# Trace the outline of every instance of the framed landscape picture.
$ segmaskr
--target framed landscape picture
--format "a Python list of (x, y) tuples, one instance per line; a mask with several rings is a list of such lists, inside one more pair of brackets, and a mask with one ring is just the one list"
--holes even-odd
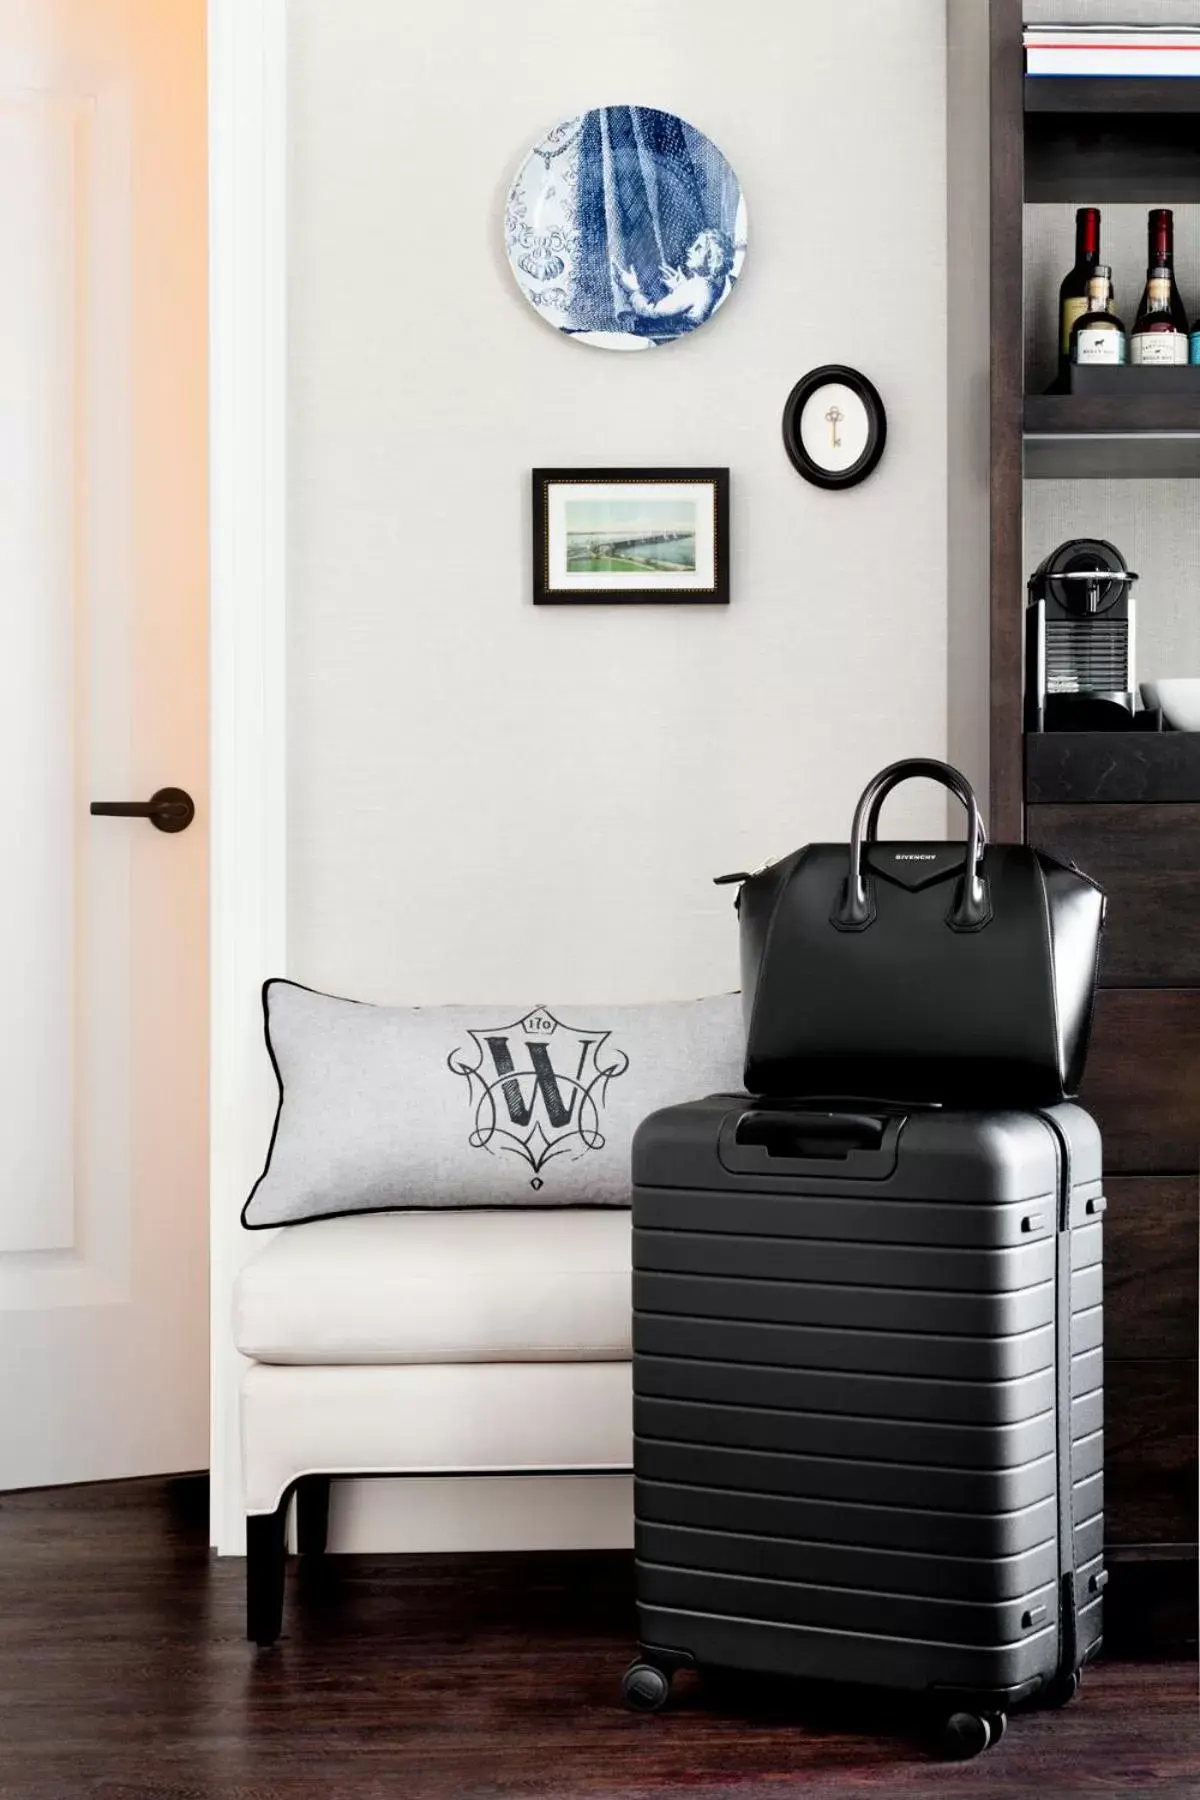
[(684, 603), (729, 601), (729, 469), (584, 469), (533, 471), (533, 580), (534, 604)]

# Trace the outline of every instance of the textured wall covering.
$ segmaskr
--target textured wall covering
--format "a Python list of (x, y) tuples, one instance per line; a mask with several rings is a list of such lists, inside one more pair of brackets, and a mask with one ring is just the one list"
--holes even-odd
[(1023, 17), (1027, 24), (1064, 24), (1076, 26), (1094, 26), (1116, 23), (1186, 26), (1200, 25), (1200, 0), (1024, 0)]
[[(621, 999), (687, 996), (736, 984), (731, 898), (708, 877), (845, 830), (864, 779), (894, 756), (946, 750), (945, 0), (844, 0), (834, 9), (706, 0), (614, 0), (599, 13), (520, 0), (413, 7), (385, 0), (291, 0), (290, 974), (342, 992), (412, 1003), (553, 995)], [(697, 338), (633, 358), (562, 342), (520, 297), (502, 256), (501, 207), (514, 167), (547, 124), (587, 105), (626, 100), (673, 108), (708, 133), (732, 162), (749, 201), (750, 245), (742, 287)], [(534, 465), (729, 463), (733, 472), (733, 603), (730, 609), (533, 610), (529, 598), (527, 471)], [(778, 420), (789, 388), (808, 367), (839, 359), (862, 367), (889, 408), (889, 448), (877, 475), (853, 493), (830, 496), (802, 483), (784, 457)], [(931, 789), (896, 799), (890, 826), (940, 831), (945, 811)]]

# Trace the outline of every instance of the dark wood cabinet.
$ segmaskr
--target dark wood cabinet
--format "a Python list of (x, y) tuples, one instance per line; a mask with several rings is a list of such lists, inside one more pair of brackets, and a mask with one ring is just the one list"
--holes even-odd
[(1106, 1555), (1112, 1571), (1105, 1640), (1179, 1650), (1196, 1638), (1197, 1452), (1197, 1273), (1200, 1149), (1200, 734), (1133, 732), (1022, 737), (1025, 483), (1049, 478), (1200, 477), (1200, 407), (1136, 389), (1111, 397), (1025, 393), (1024, 250), (1025, 204), (1200, 201), (1200, 82), (1025, 79), (1020, 0), (989, 0), (990, 55), (989, 490), (991, 827), (996, 839), (1024, 838), (1095, 876), (1110, 897), (1091, 1050), (1081, 1101), (1096, 1116), (1105, 1141), (1105, 1481)]
[(1105, 1357), (1115, 1359), (1195, 1359), (1198, 1345), (1197, 1263), (1200, 1256), (1200, 1218), (1196, 1177), (1109, 1177), (1104, 1181), (1108, 1205), (1104, 1218)]
[(1105, 1479), (1106, 1541), (1114, 1545), (1196, 1543), (1196, 1476), (1197, 1360), (1106, 1360)]
[(1200, 804), (1160, 805), (1079, 804), (1066, 806), (1034, 804), (1027, 808), (1027, 840), (1062, 860), (1074, 860), (1103, 886), (1109, 898), (1108, 918), (1101, 951), (1101, 984), (1117, 988), (1200, 988)]
[(1200, 991), (1103, 989), (1097, 996), (1089, 1056), (1080, 1100), (1097, 1119), (1105, 1138), (1105, 1167), (1113, 1173), (1184, 1174), (1196, 1171), (1200, 1162)]

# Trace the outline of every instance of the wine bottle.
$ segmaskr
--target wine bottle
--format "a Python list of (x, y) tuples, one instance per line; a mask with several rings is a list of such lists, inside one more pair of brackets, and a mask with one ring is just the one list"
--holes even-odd
[(1070, 358), (1070, 341), (1074, 323), (1088, 310), (1088, 281), (1099, 259), (1100, 228), (1101, 212), (1093, 206), (1076, 210), (1076, 240), (1074, 265), (1061, 282), (1059, 293), (1059, 385), (1066, 390), (1066, 368)]
[(1112, 291), (1111, 270), (1109, 266), (1097, 263), (1089, 280), (1085, 311), (1076, 318), (1070, 337), (1070, 362), (1079, 365), (1121, 365), (1127, 361), (1126, 333), (1123, 323), (1111, 310)]
[(1178, 365), (1188, 362), (1189, 346), (1187, 331), (1179, 329), (1171, 307), (1171, 273), (1168, 266), (1161, 264), (1151, 269), (1130, 340), (1130, 362), (1136, 365)]
[[(1188, 320), (1175, 278), (1173, 263), (1173, 214), (1170, 208), (1152, 209), (1148, 215), (1147, 283), (1137, 315), (1139, 319), (1149, 306), (1150, 284), (1158, 270), (1165, 270), (1169, 286), (1169, 309), (1176, 331), (1183, 334), (1185, 345), (1188, 326)], [(1186, 353), (1179, 360), (1186, 360)]]

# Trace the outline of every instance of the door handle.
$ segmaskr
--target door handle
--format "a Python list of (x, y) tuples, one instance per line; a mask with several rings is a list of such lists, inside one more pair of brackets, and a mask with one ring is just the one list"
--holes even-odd
[(165, 787), (156, 791), (147, 802), (92, 802), (90, 808), (91, 815), (111, 817), (145, 818), (159, 831), (173, 833), (185, 830), (195, 818), (195, 805), (190, 795), (180, 788)]

